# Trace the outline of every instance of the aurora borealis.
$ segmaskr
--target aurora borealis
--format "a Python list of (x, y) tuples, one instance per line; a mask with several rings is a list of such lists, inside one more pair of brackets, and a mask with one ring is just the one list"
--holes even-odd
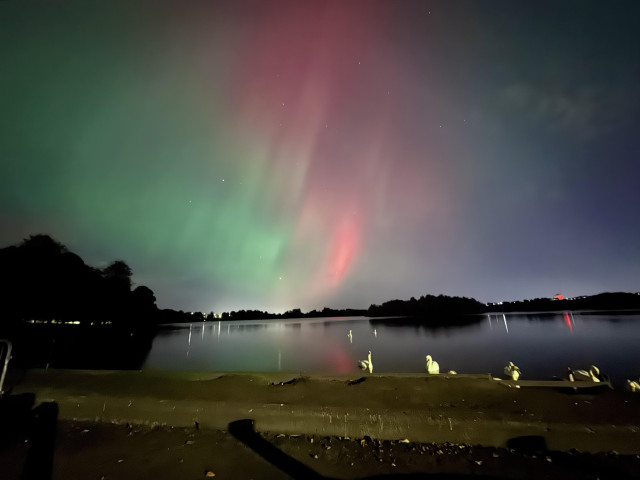
[(428, 293), (471, 296), (483, 301), (640, 290), (640, 137), (638, 2), (438, 2), (400, 1), (279, 1), (116, 1), (0, 2), (0, 240), (3, 246), (35, 233), (49, 233), (94, 266), (123, 258), (134, 270), (134, 281), (154, 289), (160, 306), (207, 312), (255, 308), (268, 310), (359, 307)]

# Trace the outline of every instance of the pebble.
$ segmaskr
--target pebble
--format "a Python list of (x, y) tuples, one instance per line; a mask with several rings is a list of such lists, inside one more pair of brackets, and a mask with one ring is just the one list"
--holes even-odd
[(205, 477), (210, 478), (211, 478), (215, 477), (215, 473), (211, 471), (207, 471), (205, 475)]
[(480, 466), (481, 466), (483, 462), (480, 460), (476, 460), (475, 463)]

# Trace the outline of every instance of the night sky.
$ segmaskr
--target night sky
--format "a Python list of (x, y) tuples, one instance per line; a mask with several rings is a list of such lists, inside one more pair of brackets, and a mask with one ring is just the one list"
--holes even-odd
[(640, 289), (640, 2), (388, 1), (293, 2), (283, 1), (82, 1), (0, 2), (0, 246), (17, 243), (30, 234), (48, 233), (96, 267), (121, 258), (134, 270), (134, 282), (154, 289), (160, 307), (218, 312), (241, 309), (280, 311), (292, 308), (362, 307), (392, 299), (431, 294), (471, 296), (483, 302)]

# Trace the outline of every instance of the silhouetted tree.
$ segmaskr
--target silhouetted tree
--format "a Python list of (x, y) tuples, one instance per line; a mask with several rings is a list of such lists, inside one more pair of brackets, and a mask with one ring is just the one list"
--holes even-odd
[(81, 258), (47, 235), (39, 234), (30, 236), (18, 245), (0, 249), (0, 291), (3, 297), (3, 318), (15, 320), (23, 319), (50, 320), (77, 320), (87, 323), (98, 320), (108, 320), (116, 324), (138, 324), (143, 316), (148, 322), (154, 321), (157, 310), (152, 290), (142, 286), (131, 292), (131, 269), (124, 261), (118, 260), (101, 270), (86, 265)]
[(25, 251), (36, 252), (40, 255), (52, 257), (67, 252), (67, 248), (62, 244), (56, 241), (49, 236), (44, 234), (37, 234), (35, 235), (31, 235), (20, 244), (19, 248)]
[(105, 279), (118, 288), (128, 291), (131, 291), (132, 282), (131, 278), (132, 274), (131, 268), (122, 260), (116, 260), (103, 269), (102, 270), (102, 274)]

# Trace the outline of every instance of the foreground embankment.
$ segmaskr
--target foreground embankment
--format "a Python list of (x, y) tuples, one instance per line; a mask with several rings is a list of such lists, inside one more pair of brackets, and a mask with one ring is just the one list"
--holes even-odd
[(253, 418), (256, 430), (283, 433), (389, 440), (408, 439), (413, 442), (445, 442), (502, 447), (512, 444), (523, 437), (537, 437), (550, 451), (576, 449), (587, 452), (614, 451), (623, 454), (640, 454), (640, 395), (618, 390), (600, 389), (596, 391), (529, 387), (514, 388), (484, 376), (364, 375), (331, 376), (272, 373), (188, 373), (113, 371), (31, 370), (14, 379), (13, 394), (33, 393), (37, 402), (56, 402), (60, 419), (126, 424), (167, 425), (177, 427), (198, 426), (226, 431), (230, 422)]

